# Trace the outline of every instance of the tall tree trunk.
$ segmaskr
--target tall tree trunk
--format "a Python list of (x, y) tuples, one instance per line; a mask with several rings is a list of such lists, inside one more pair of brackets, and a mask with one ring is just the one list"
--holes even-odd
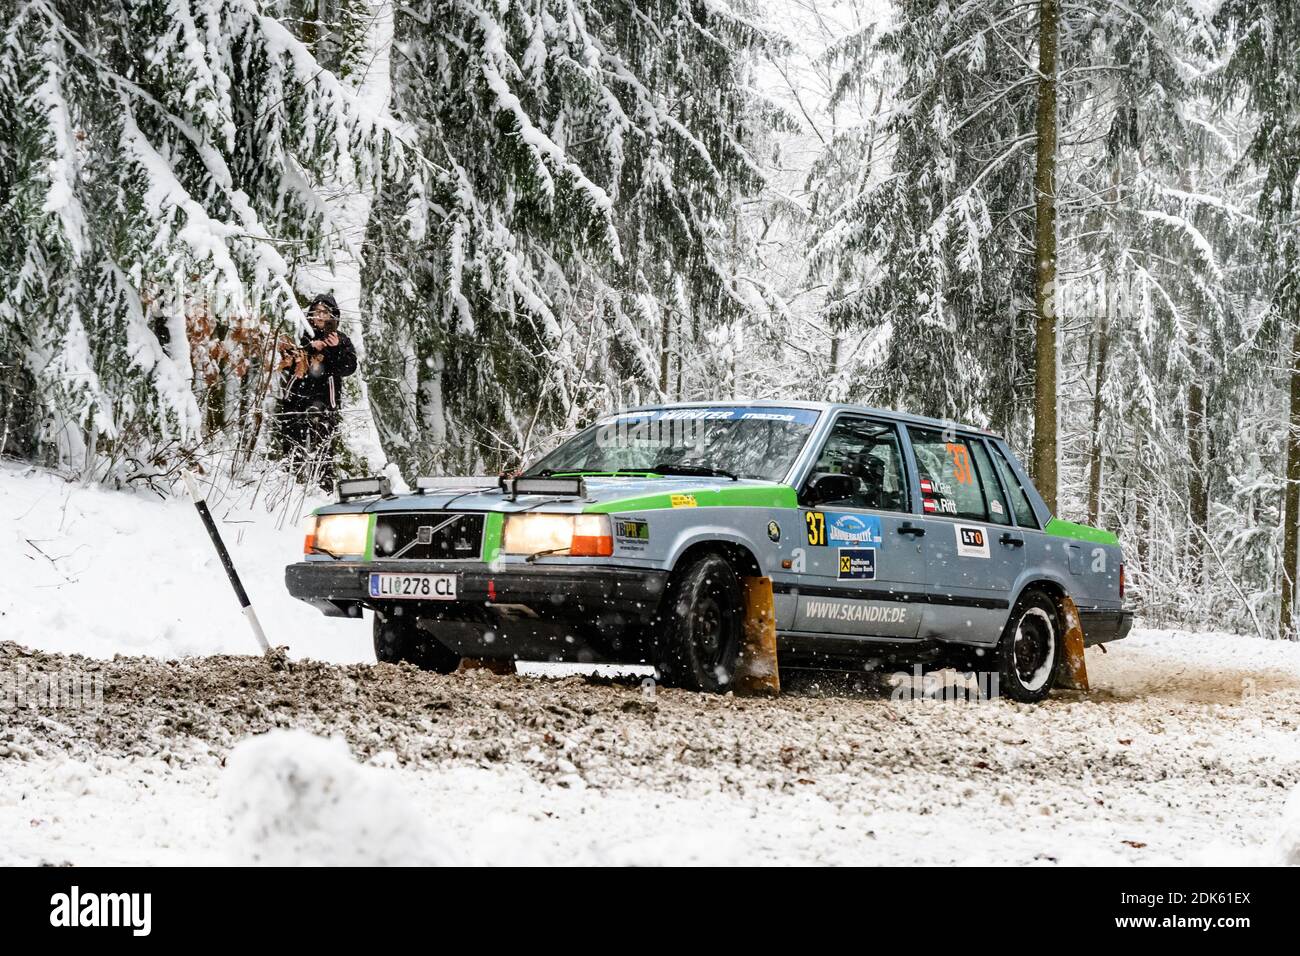
[(1036, 213), (1035, 234), (1036, 280), (1035, 286), (1036, 320), (1034, 423), (1032, 466), (1035, 485), (1054, 514), (1058, 504), (1057, 432), (1056, 303), (1056, 212), (1057, 86), (1058, 0), (1040, 0), (1038, 97), (1036, 123), (1037, 143), (1035, 182)]
[(1088, 497), (1088, 525), (1097, 526), (1099, 518), (1102, 459), (1101, 450), (1101, 420), (1103, 408), (1103, 390), (1105, 381), (1111, 320), (1111, 316), (1116, 306), (1115, 276), (1107, 275), (1106, 308), (1101, 319), (1101, 325), (1098, 331), (1097, 357), (1095, 370), (1094, 395), (1090, 435)]
[(1150, 513), (1149, 500), (1152, 494), (1144, 459), (1144, 435), (1139, 428), (1135, 433), (1133, 471), (1135, 478), (1135, 524), (1137, 528), (1137, 568), (1145, 573), (1149, 570), (1150, 536)]
[(669, 391), (670, 349), (671, 343), (671, 326), (673, 317), (670, 309), (664, 308), (662, 312), (661, 333), (661, 342), (659, 390), (662, 398), (667, 398)]
[(1293, 337), (1290, 361), (1290, 394), (1289, 427), (1287, 438), (1286, 482), (1284, 496), (1284, 532), (1280, 632), (1283, 637), (1289, 637), (1293, 628), (1295, 589), (1295, 573), (1300, 542), (1300, 314), (1293, 317)]
[[(1188, 446), (1190, 469), (1188, 484), (1189, 502), (1189, 517), (1194, 527), (1194, 533), (1189, 536), (1189, 554), (1193, 567), (1193, 584), (1201, 584), (1204, 574), (1203, 558), (1204, 546), (1208, 532), (1208, 493), (1205, 420), (1205, 393), (1199, 377), (1195, 375), (1189, 388), (1187, 414)], [(1193, 352), (1196, 345), (1193, 339)]]
[(683, 319), (679, 313), (676, 318), (675, 329), (677, 339), (679, 343), (679, 347), (676, 353), (676, 384), (675, 399), (680, 402), (683, 397), (683, 350), (680, 346), (682, 339), (682, 333)]

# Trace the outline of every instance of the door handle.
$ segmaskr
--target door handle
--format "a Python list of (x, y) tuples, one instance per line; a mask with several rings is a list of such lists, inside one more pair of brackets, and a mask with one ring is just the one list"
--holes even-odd
[(1013, 535), (1009, 533), (1003, 533), (999, 540), (1001, 544), (1016, 547), (1022, 547), (1024, 544), (1024, 539)]
[(897, 533), (905, 535), (911, 535), (917, 537), (924, 536), (926, 530), (922, 527), (916, 526), (904, 520), (897, 529)]

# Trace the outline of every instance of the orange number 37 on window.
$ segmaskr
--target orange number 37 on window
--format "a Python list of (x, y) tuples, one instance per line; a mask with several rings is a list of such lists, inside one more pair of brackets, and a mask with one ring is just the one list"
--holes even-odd
[(959, 484), (972, 484), (973, 476), (969, 454), (967, 446), (962, 443), (946, 443), (946, 449), (952, 461), (953, 467), (953, 477)]

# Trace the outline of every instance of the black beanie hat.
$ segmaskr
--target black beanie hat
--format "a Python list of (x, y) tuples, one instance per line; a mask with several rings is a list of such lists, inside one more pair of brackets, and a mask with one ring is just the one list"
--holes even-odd
[(329, 309), (335, 320), (340, 319), (340, 309), (334, 296), (329, 293), (322, 293), (313, 298), (306, 308), (306, 312), (309, 316), (318, 304), (323, 304)]

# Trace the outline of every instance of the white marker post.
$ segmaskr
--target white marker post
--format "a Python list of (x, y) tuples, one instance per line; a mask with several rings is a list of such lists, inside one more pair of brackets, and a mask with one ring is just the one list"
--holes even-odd
[(200, 492), (189, 470), (182, 470), (182, 476), (186, 487), (217, 551), (244, 614), (248, 621), (263, 652), (269, 651), (270, 646), (240, 579), (208, 508), (204, 497)]

